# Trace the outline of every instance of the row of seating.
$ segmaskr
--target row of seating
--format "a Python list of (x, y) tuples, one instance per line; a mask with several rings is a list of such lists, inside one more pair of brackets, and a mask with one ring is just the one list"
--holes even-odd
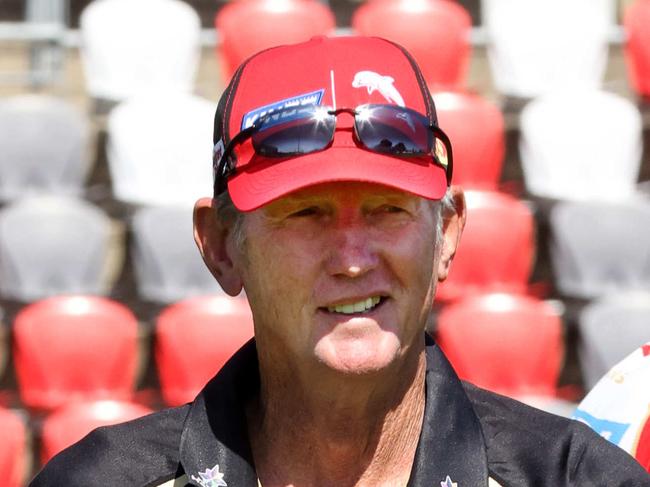
[[(22, 199), (0, 210), (0, 297), (9, 300), (27, 302), (53, 295), (76, 293), (106, 295), (110, 293), (122, 270), (125, 252), (123, 230), (118, 223), (108, 217), (103, 211), (84, 200), (46, 196)], [(221, 294), (221, 289), (203, 263), (192, 237), (192, 211), (190, 207), (173, 207), (144, 207), (137, 210), (128, 222), (132, 237), (131, 256), (139, 297), (147, 301), (167, 303), (197, 294)]]
[(96, 428), (132, 420), (152, 412), (148, 407), (127, 401), (105, 400), (70, 403), (45, 418), (38, 430), (40, 450), (36, 464), (29, 453), (35, 442), (32, 430), (23, 414), (0, 407), (0, 429), (3, 433), (3, 440), (0, 444), (0, 477), (3, 487), (22, 487), (30, 479), (32, 470), (37, 469), (59, 452), (77, 441)]
[[(605, 70), (610, 34), (615, 22), (615, 0), (554, 0), (550, 3), (533, 0), (482, 0), (483, 24), (486, 30), (489, 60), (496, 87), (502, 94), (520, 97), (533, 97), (571, 84), (594, 88), (600, 87)], [(145, 0), (134, 3), (127, 0), (95, 0), (86, 7), (80, 18), (83, 62), (89, 92), (93, 97), (117, 101), (156, 88), (192, 91), (200, 44), (200, 24), (198, 16), (187, 4), (178, 0)], [(431, 87), (437, 89), (461, 89), (465, 87), (471, 50), (470, 37), (471, 22), (468, 12), (453, 0), (372, 0), (361, 5), (352, 16), (352, 30), (360, 34), (386, 37), (403, 45), (413, 53)], [(316, 35), (332, 34), (336, 28), (333, 14), (324, 4), (315, 0), (257, 0), (245, 2), (230, 2), (216, 14), (215, 23), (219, 37), (218, 49), (224, 82), (228, 80), (238, 65), (253, 53), (274, 45), (302, 41)], [(639, 0), (625, 13), (624, 26), (628, 40), (626, 50), (630, 75), (634, 87), (640, 95), (650, 96), (650, 34), (645, 27), (650, 21), (650, 2)]]
[[(557, 397), (559, 379), (565, 357), (565, 346), (562, 308), (557, 303), (519, 294), (487, 293), (463, 298), (444, 307), (437, 317), (437, 340), (461, 377), (482, 387), (525, 400), (532, 397), (545, 398)], [(578, 356), (583, 375), (585, 390), (589, 391), (609, 369), (650, 338), (650, 292), (627, 292), (621, 291), (593, 300), (580, 311), (577, 322), (580, 334)]]
[[(70, 402), (104, 399), (133, 400), (135, 390), (147, 364), (148, 340), (146, 328), (141, 327), (132, 311), (124, 305), (111, 299), (85, 295), (67, 295), (40, 300), (24, 307), (17, 314), (12, 329), (12, 355), (20, 402), (32, 411), (52, 411)], [(164, 308), (156, 319), (154, 328), (155, 358), (162, 398), (166, 405), (175, 406), (192, 400), (211, 376), (222, 366), (232, 353), (253, 336), (252, 318), (246, 299), (214, 296), (187, 299)]]
[[(22, 199), (0, 210), (0, 297), (25, 302), (59, 294), (74, 293), (109, 295), (123, 266), (124, 243), (112, 220), (99, 209), (82, 200), (47, 197)], [(550, 250), (556, 288), (560, 296), (588, 299), (623, 290), (650, 290), (650, 198), (621, 202), (566, 202), (557, 204), (550, 212), (551, 233)], [(449, 279), (439, 287), (438, 300), (451, 301), (467, 295), (495, 291), (527, 293), (536, 252), (534, 218), (530, 206), (504, 193), (470, 190), (466, 193), (468, 221)], [(129, 222), (132, 235), (131, 257), (140, 299), (168, 304), (193, 295), (223, 293), (205, 266), (192, 239), (191, 209), (180, 207), (144, 207), (137, 210)], [(499, 242), (486, 247), (485, 242)]]
[[(559, 92), (537, 98), (523, 109), (520, 119), (520, 155), (526, 189), (533, 195), (561, 199), (620, 199), (634, 196), (642, 161), (642, 118), (638, 109), (627, 99), (597, 89)], [(109, 115), (107, 123), (108, 140), (106, 151), (114, 198), (132, 205), (192, 205), (197, 198), (211, 194), (211, 135), (215, 103), (192, 95), (176, 93), (149, 93), (120, 104)], [(0, 101), (0, 143), (4, 149), (0, 155), (0, 200), (8, 201), (32, 193), (48, 192), (62, 194), (82, 195), (89, 170), (89, 128), (83, 117), (61, 100), (38, 96), (20, 96)], [(505, 135), (503, 115), (497, 106), (476, 95), (455, 92), (435, 92), (434, 96), (441, 124), (453, 141), (457, 161), (463, 161), (455, 167), (454, 182), (469, 188), (494, 189), (498, 187), (504, 160)]]

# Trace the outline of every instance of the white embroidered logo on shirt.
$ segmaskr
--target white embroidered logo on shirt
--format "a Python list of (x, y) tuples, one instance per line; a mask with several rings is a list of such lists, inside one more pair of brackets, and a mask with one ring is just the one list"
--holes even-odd
[(352, 85), (355, 88), (367, 87), (368, 94), (372, 94), (375, 90), (380, 92), (388, 102), (404, 107), (405, 105), (404, 101), (401, 95), (394, 85), (393, 86), (394, 80), (391, 76), (384, 76), (372, 71), (360, 71), (355, 74)]
[(452, 481), (449, 475), (448, 474), (445, 480), (446, 481), (441, 482), (441, 487), (458, 487), (458, 483)]
[(226, 483), (223, 479), (224, 473), (219, 473), (219, 465), (217, 464), (211, 469), (207, 469), (203, 472), (199, 472), (199, 477), (192, 475), (192, 480), (199, 484), (202, 487), (227, 487)]

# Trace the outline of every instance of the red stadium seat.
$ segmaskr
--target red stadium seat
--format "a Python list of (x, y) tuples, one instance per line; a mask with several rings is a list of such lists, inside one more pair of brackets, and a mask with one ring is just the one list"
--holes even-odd
[(22, 309), (16, 316), (14, 330), (14, 358), (20, 396), (24, 404), (31, 408), (49, 410), (75, 400), (116, 399), (130, 399), (134, 389), (137, 349), (137, 319), (125, 306), (105, 298), (84, 296), (61, 296), (38, 301)]
[(447, 0), (375, 0), (364, 4), (355, 11), (352, 20), (352, 28), (360, 34), (381, 37), (394, 41), (403, 46), (412, 54), (419, 65), (428, 84), (431, 88), (454, 89), (464, 87), (471, 51), (468, 35), (471, 28), (471, 18), (467, 11), (455, 1)]
[(650, 0), (638, 0), (625, 11), (623, 24), (628, 38), (625, 51), (630, 81), (636, 92), (643, 96), (650, 97), (650, 31), (648, 27), (650, 24)]
[(560, 317), (549, 304), (526, 296), (502, 294), (488, 294), (467, 298), (443, 308), (438, 318), (438, 342), (461, 378), (484, 388), (515, 397), (532, 396), (554, 396), (563, 356), (562, 327)]
[(467, 209), (467, 223), (447, 280), (438, 285), (437, 298), (444, 301), (452, 300), (473, 294), (491, 292), (526, 293), (535, 252), (534, 241), (534, 222), (532, 213), (524, 203), (503, 193), (480, 191), (466, 191)]
[(0, 442), (0, 478), (2, 487), (18, 487), (22, 486), (25, 475), (26, 465), (26, 430), (23, 421), (15, 414), (8, 410), (0, 408), (0, 432), (2, 432), (2, 439)]
[(245, 299), (218, 296), (191, 298), (167, 307), (158, 317), (156, 331), (156, 347), (155, 351), (163, 400), (170, 405), (179, 405), (193, 400), (207, 382), (241, 346), (253, 336), (253, 324), (250, 309)]
[(439, 124), (451, 139), (454, 150), (454, 183), (468, 188), (487, 189), (496, 189), (501, 173), (505, 150), (504, 118), (499, 108), (481, 97), (465, 93), (442, 92), (433, 93)]
[(224, 82), (228, 82), (233, 73), (240, 64), (254, 53), (273, 46), (307, 41), (313, 36), (331, 34), (335, 28), (335, 17), (328, 7), (316, 0), (261, 0), (255, 1), (230, 2), (223, 7), (216, 16), (215, 23), (221, 42), (219, 55), (222, 63), (222, 73)]
[(105, 400), (106, 401), (80, 402), (67, 405), (50, 414), (43, 422), (41, 460), (43, 464), (64, 449), (78, 441), (98, 427), (111, 425), (132, 420), (153, 412), (145, 407), (134, 403)]

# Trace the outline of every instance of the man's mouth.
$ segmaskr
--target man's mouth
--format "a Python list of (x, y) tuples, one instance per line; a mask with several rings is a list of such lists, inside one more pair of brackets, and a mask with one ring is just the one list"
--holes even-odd
[(380, 305), (385, 299), (383, 296), (373, 296), (362, 300), (348, 303), (344, 303), (332, 306), (326, 308), (328, 312), (333, 313), (348, 314), (346, 315), (369, 312)]

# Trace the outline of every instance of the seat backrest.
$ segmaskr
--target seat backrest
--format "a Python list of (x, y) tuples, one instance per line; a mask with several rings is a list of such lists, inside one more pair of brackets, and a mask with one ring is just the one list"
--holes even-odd
[(0, 441), (0, 479), (2, 479), (2, 485), (6, 487), (21, 487), (25, 478), (27, 464), (26, 451), (26, 429), (24, 424), (20, 417), (13, 412), (4, 408), (0, 408), (0, 430), (2, 433), (2, 441)]
[(488, 55), (492, 73), (497, 89), (503, 94), (520, 97), (533, 97), (571, 85), (576, 85), (594, 88), (600, 86), (605, 71), (608, 54), (608, 32), (614, 21), (614, 0), (549, 0), (542, 2), (535, 0), (481, 0), (483, 24), (486, 28), (488, 37)]
[(610, 369), (642, 344), (650, 341), (650, 288), (648, 293), (628, 295), (624, 294), (611, 296), (592, 302), (584, 308), (580, 315), (579, 320), (580, 341), (579, 354), (585, 386), (587, 390), (591, 389)]
[(193, 239), (192, 224), (192, 207), (146, 207), (138, 210), (134, 216), (132, 224), (133, 234), (133, 259), (139, 295), (148, 300), (169, 303), (187, 298), (191, 296), (224, 293), (204, 263)]
[(106, 400), (101, 401), (72, 403), (61, 408), (47, 416), (43, 423), (42, 432), (42, 441), (41, 460), (44, 464), (59, 452), (80, 440), (94, 429), (133, 420), (152, 412), (150, 409), (135, 403)]
[(84, 9), (80, 17), (81, 57), (89, 93), (96, 98), (119, 101), (131, 96), (151, 90), (162, 90), (190, 92), (193, 88), (200, 52), (200, 20), (198, 14), (185, 2), (177, 0), (94, 0)]
[(439, 285), (436, 298), (443, 300), (451, 300), (472, 294), (496, 291), (519, 293), (526, 292), (535, 253), (534, 238), (534, 221), (530, 209), (522, 202), (504, 193), (481, 191), (466, 191), (467, 222), (447, 280)]
[(499, 108), (481, 97), (467, 93), (455, 92), (441, 92), (433, 94), (439, 124), (452, 141), (455, 162), (453, 176), (454, 184), (458, 184), (466, 188), (487, 189), (496, 189), (500, 177), (504, 159), (505, 145), (504, 118)]
[(525, 182), (529, 191), (539, 196), (571, 200), (594, 199), (612, 199), (627, 196), (634, 192), (640, 168), (642, 152), (642, 120), (638, 109), (632, 102), (618, 95), (602, 91), (585, 89), (559, 92), (541, 97), (531, 102), (523, 109), (520, 120), (520, 153)]
[(446, 0), (381, 0), (367, 2), (360, 6), (353, 15), (352, 26), (355, 31), (362, 35), (382, 37), (394, 41), (406, 48), (414, 57), (421, 69), (425, 79), (431, 88), (452, 89), (464, 88), (471, 51), (469, 39), (471, 20), (469, 13), (458, 2)]
[(334, 15), (326, 5), (316, 0), (255, 0), (257, 1), (229, 2), (216, 14), (215, 25), (220, 35), (221, 43), (218, 47), (218, 55), (221, 60), (223, 81), (227, 82), (240, 64), (254, 53), (277, 45), (290, 44), (306, 41), (314, 36), (332, 34), (335, 28)]
[(563, 357), (562, 328), (561, 321), (554, 308), (547, 303), (527, 296), (500, 294), (488, 294), (467, 298), (443, 308), (438, 318), (438, 342), (461, 378), (487, 389), (512, 396), (541, 395), (554, 395)]
[(111, 284), (109, 273), (112, 240), (111, 220), (101, 210), (82, 200), (47, 197), (35, 198), (18, 201), (0, 211), (0, 291), (5, 297), (22, 301), (31, 301), (53, 295), (71, 293), (106, 294), (110, 289)]
[(642, 200), (616, 203), (597, 202), (589, 203), (566, 202), (558, 204), (551, 212), (550, 221), (552, 236), (550, 248), (551, 261), (553, 265), (556, 286), (563, 295), (589, 299), (615, 292), (639, 290), (650, 290), (650, 202)]
[(170, 306), (163, 311), (158, 318), (156, 328), (156, 346), (155, 353), (163, 399), (169, 405), (178, 405), (192, 400), (233, 354), (253, 336), (253, 325), (251, 312), (246, 300), (242, 298), (212, 297), (196, 297)]
[(647, 27), (650, 23), (650, 0), (638, 0), (626, 9), (623, 22), (627, 40), (625, 47), (625, 51), (629, 77), (632, 85), (638, 94), (645, 96), (650, 96), (650, 31)]
[(0, 200), (10, 200), (30, 194), (48, 192), (66, 194), (80, 194), (90, 167), (90, 160), (87, 155), (89, 128), (81, 114), (65, 101), (44, 95), (21, 95), (0, 100), (0, 184)]
[(31, 408), (49, 410), (75, 400), (109, 398), (130, 399), (135, 386), (138, 323), (134, 315), (124, 305), (105, 298), (84, 296), (60, 296), (33, 303), (20, 310), (15, 319), (14, 332), (14, 360), (20, 395), (24, 404)]
[(212, 130), (216, 106), (213, 102), (192, 95), (176, 93), (152, 93), (131, 99), (115, 108), (109, 115), (107, 126), (109, 139), (107, 150), (109, 168), (116, 198), (127, 203), (150, 205), (174, 205), (191, 206), (200, 197), (212, 194)]

